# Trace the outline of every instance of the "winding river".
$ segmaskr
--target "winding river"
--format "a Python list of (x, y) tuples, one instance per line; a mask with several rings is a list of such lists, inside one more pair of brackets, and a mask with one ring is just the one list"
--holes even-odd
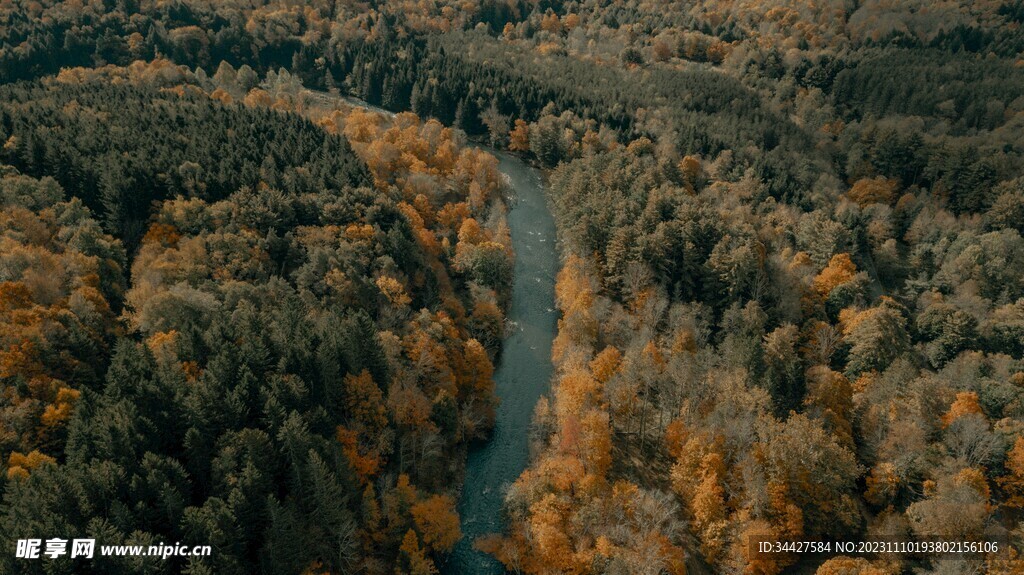
[[(444, 575), (504, 575), (505, 569), (493, 557), (473, 549), (473, 542), (480, 536), (504, 531), (502, 512), (505, 492), (529, 464), (528, 434), (534, 408), (538, 400), (548, 389), (552, 373), (551, 346), (558, 325), (554, 301), (554, 282), (559, 267), (555, 226), (539, 172), (514, 156), (491, 148), (481, 147), (499, 160), (499, 169), (507, 178), (514, 192), (507, 218), (516, 259), (511, 303), (507, 318), (509, 328), (494, 376), (499, 403), (494, 430), (489, 441), (470, 450), (458, 509), (461, 520), (462, 538), (441, 569)], [(349, 104), (389, 115), (393, 113), (352, 97), (341, 97)], [(336, 98), (323, 93), (315, 93), (320, 99)]]
[(516, 256), (511, 304), (508, 314), (510, 327), (494, 377), (500, 403), (497, 410), (496, 424), (491, 440), (469, 451), (463, 490), (458, 508), (462, 523), (462, 538), (442, 569), (445, 575), (501, 575), (506, 571), (497, 561), (473, 548), (473, 541), (479, 536), (503, 531), (502, 510), (505, 491), (529, 464), (528, 435), (534, 407), (541, 395), (547, 391), (552, 372), (551, 345), (556, 331), (557, 317), (554, 302), (554, 282), (558, 267), (554, 223), (539, 173), (514, 156), (491, 149), (486, 149), (500, 160), (499, 168), (509, 179), (515, 195), (507, 217)]

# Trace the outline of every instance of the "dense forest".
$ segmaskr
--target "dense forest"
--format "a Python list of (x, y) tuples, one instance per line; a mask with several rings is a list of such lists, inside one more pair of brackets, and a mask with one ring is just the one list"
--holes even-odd
[[(531, 465), (506, 492), (506, 531), (475, 542), (515, 574), (810, 573), (829, 575), (1020, 573), (1024, 474), (1024, 3), (1018, 0), (884, 2), (499, 0), (198, 2), (9, 0), (0, 4), (0, 542), (0, 573), (101, 573), (436, 574), (461, 536), (456, 503), (467, 448), (487, 436), (495, 418), (494, 365), (500, 360), (515, 260), (505, 216), (510, 195), (495, 158), (470, 141), (514, 152), (544, 170), (562, 249), (552, 391), (534, 410)], [(109, 544), (200, 541), (217, 549), (211, 558), (21, 561), (11, 553), (18, 538), (91, 534)], [(999, 553), (941, 558), (896, 555), (804, 557), (756, 552), (750, 542), (823, 540), (999, 540)], [(353, 96), (398, 113), (388, 116), (350, 108), (341, 96)]]
[[(16, 563), (5, 553), (3, 571), (122, 573), (152, 572), (247, 573), (349, 572), (390, 572), (396, 564), (428, 566), (460, 537), (448, 474), (458, 474), (461, 459), (452, 455), (491, 426), (494, 404), (490, 376), (500, 340), (509, 252), (494, 158), (464, 147), (450, 129), (406, 115), (385, 126), (376, 116), (339, 113), (315, 123), (297, 113), (241, 104), (224, 105), (175, 69), (175, 89), (165, 88), (164, 65), (92, 73), (69, 70), (59, 78), (4, 87), (3, 256), (3, 443), (4, 463), (3, 546), (22, 533), (90, 533), (113, 543), (188, 540), (207, 541), (219, 550), (207, 563), (105, 558), (92, 562)], [(381, 164), (389, 148), (408, 161)]]

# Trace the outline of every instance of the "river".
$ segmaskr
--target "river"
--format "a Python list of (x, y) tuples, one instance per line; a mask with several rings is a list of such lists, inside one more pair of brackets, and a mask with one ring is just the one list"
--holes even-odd
[[(496, 392), (500, 402), (496, 412), (495, 426), (490, 440), (469, 450), (463, 487), (458, 507), (461, 520), (462, 538), (441, 568), (444, 575), (503, 575), (505, 571), (502, 565), (490, 556), (473, 549), (473, 542), (480, 536), (504, 531), (502, 512), (505, 492), (526, 468), (529, 462), (528, 436), (534, 408), (538, 400), (548, 389), (552, 374), (551, 347), (557, 328), (557, 315), (554, 302), (554, 282), (559, 266), (555, 226), (540, 173), (513, 155), (490, 148), (480, 147), (499, 159), (499, 169), (507, 178), (513, 190), (507, 220), (516, 257), (511, 302), (507, 317), (509, 328), (494, 376)], [(342, 96), (348, 104), (392, 116), (391, 112), (352, 97)], [(315, 93), (321, 98), (330, 97), (323, 93)]]
[(507, 318), (510, 326), (494, 376), (499, 403), (493, 435), (488, 442), (470, 450), (459, 508), (463, 536), (442, 569), (444, 575), (500, 575), (506, 572), (499, 563), (489, 556), (473, 549), (473, 541), (479, 536), (503, 531), (502, 510), (505, 491), (529, 464), (528, 434), (534, 408), (538, 400), (548, 389), (552, 373), (551, 346), (557, 327), (557, 316), (554, 303), (554, 282), (559, 263), (556, 247), (555, 227), (539, 172), (512, 155), (487, 148), (500, 162), (499, 168), (509, 179), (516, 196), (508, 214), (508, 223), (516, 256), (511, 303)]

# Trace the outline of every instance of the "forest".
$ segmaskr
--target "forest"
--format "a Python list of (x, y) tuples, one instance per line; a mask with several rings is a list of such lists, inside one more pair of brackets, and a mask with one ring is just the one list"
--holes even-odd
[[(0, 6), (0, 573), (368, 574), (438, 575), (463, 535), (458, 505), (467, 453), (496, 426), (495, 369), (516, 323), (508, 320), (516, 260), (508, 219), (516, 198), (488, 145), (537, 166), (549, 195), (562, 260), (555, 287), (554, 378), (532, 415), (529, 467), (503, 491), (505, 530), (472, 542), (513, 574), (639, 575), (816, 573), (822, 575), (1021, 573), (1024, 565), (1024, 7), (1022, 0), (862, 1), (343, 0), (226, 2), (127, 0), (6, 0)], [(109, 544), (196, 541), (215, 547), (209, 558), (19, 559), (13, 551), (21, 538), (81, 535)], [(899, 554), (803, 556), (757, 553), (751, 541), (999, 541), (999, 552), (940, 557)], [(387, 116), (351, 106), (349, 96), (395, 113)]]
[[(65, 558), (28, 567), (0, 558), (5, 572), (186, 573), (318, 572), (389, 572), (397, 564), (428, 566), (460, 536), (446, 473), (457, 473), (461, 460), (448, 454), (485, 434), (493, 419), (492, 366), (500, 340), (509, 252), (494, 158), (463, 146), (451, 129), (407, 114), (387, 126), (360, 112), (316, 123), (298, 114), (242, 104), (225, 105), (191, 82), (192, 75), (158, 65), (98, 72), (68, 70), (59, 77), (4, 87), (3, 258), (3, 444), (5, 468), (2, 539), (6, 549), (18, 533), (92, 533), (110, 542), (200, 539), (219, 549), (210, 563), (100, 559), (85, 566)], [(377, 163), (392, 148), (407, 162)]]

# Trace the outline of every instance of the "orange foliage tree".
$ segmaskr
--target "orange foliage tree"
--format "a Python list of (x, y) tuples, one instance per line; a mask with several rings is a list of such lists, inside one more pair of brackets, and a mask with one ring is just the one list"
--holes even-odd
[(411, 507), (411, 515), (424, 544), (440, 552), (449, 552), (461, 537), (459, 518), (455, 511), (455, 500), (449, 495), (435, 495), (417, 503)]

